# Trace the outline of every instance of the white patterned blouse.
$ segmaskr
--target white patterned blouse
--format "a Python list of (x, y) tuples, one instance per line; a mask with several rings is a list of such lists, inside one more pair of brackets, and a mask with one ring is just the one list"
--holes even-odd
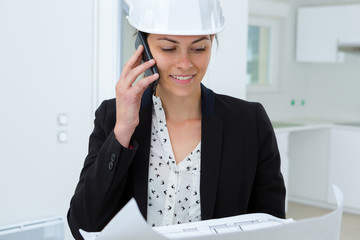
[(153, 96), (152, 129), (150, 151), (148, 191), (147, 222), (152, 226), (163, 226), (197, 221), (201, 221), (200, 194), (200, 171), (201, 149), (201, 141), (196, 147), (187, 157), (177, 164), (173, 152), (166, 123), (165, 113), (162, 107), (162, 103), (159, 97)]

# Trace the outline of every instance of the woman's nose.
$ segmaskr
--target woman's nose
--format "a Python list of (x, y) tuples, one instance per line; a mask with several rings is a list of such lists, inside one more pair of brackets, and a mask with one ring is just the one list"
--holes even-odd
[(176, 63), (176, 67), (179, 68), (184, 69), (182, 70), (187, 70), (193, 67), (193, 65), (191, 59), (190, 54), (186, 52), (187, 53), (182, 53), (178, 58)]

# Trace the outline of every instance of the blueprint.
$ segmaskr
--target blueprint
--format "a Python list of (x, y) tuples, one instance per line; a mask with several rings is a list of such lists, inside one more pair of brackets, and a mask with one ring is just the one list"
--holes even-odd
[(95, 233), (91, 233), (79, 230), (85, 240), (134, 240), (138, 239), (157, 240), (182, 239), (191, 240), (207, 240), (211, 239), (226, 240), (240, 240), (244, 239), (249, 240), (304, 240), (339, 240), (342, 217), (343, 205), (343, 196), (340, 190), (335, 186), (333, 186), (334, 193), (337, 201), (337, 208), (325, 215), (317, 217), (295, 221), (291, 219), (282, 219), (263, 213), (248, 214), (231, 217), (189, 223), (160, 227), (150, 227), (142, 216), (134, 199), (130, 200), (126, 206), (115, 216), (101, 232)]

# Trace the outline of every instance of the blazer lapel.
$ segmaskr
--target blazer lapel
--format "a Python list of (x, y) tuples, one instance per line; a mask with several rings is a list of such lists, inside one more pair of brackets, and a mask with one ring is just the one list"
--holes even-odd
[(213, 92), (202, 85), (202, 132), (201, 155), (201, 174), (200, 185), (201, 207), (201, 215), (203, 220), (209, 219), (213, 218), (214, 214), (217, 189), (220, 168), (222, 147), (223, 125), (223, 121), (214, 115), (215, 101), (215, 96)]
[(137, 141), (139, 146), (136, 155), (136, 161), (134, 161), (132, 169), (134, 198), (135, 198), (141, 213), (146, 220), (147, 216), (147, 202), (148, 180), (149, 155), (150, 153), (151, 130), (152, 112), (152, 92), (150, 87), (143, 94), (139, 116), (139, 124), (136, 129), (133, 135), (133, 139)]

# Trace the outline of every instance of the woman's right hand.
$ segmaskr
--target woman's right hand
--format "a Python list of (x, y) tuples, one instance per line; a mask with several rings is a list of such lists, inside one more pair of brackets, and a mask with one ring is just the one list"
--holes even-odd
[(135, 80), (146, 70), (156, 64), (154, 58), (147, 62), (141, 64), (144, 47), (141, 44), (125, 65), (116, 86), (116, 123), (114, 129), (114, 133), (116, 138), (122, 146), (129, 147), (131, 137), (139, 122), (139, 113), (142, 95), (148, 86), (157, 79), (160, 78), (158, 74), (151, 75), (140, 80), (134, 84)]

